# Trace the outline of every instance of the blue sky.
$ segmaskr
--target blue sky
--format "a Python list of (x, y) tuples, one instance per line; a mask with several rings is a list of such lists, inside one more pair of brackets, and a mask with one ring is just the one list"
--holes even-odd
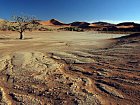
[(39, 18), (39, 19), (46, 20), (50, 19), (55, 18), (59, 20), (64, 22), (81, 21), (86, 21), (90, 22), (99, 21), (106, 21), (114, 23), (125, 21), (132, 21), (139, 22), (140, 24), (140, 0), (0, 0), (0, 18), (9, 19), (13, 15), (18, 15), (22, 14), (29, 15), (33, 15)]

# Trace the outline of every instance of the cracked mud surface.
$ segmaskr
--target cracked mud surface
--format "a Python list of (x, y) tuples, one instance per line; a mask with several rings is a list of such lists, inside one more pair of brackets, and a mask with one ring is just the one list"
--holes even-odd
[[(45, 50), (45, 44), (40, 48), (38, 46), (32, 47), (34, 46), (28, 45), (26, 51), (22, 46), (16, 50), (14, 47), (12, 48), (7, 47), (5, 51), (9, 48), (8, 52), (3, 53), (4, 49), (0, 49), (1, 53), (0, 62), (0, 105), (139, 105), (140, 101), (140, 45), (140, 33), (135, 35), (131, 35), (127, 37), (123, 37), (114, 39), (111, 39), (110, 45), (105, 48), (101, 48), (95, 49), (90, 47), (84, 46), (81, 49), (77, 48), (73, 48), (74, 45), (66, 46), (66, 48), (62, 45), (63, 50), (58, 48), (59, 44), (55, 50)], [(23, 41), (22, 44), (24, 45), (29, 43)], [(32, 48), (36, 48), (36, 50), (29, 50)], [(44, 50), (37, 50), (38, 49), (43, 49)], [(11, 43), (16, 43), (14, 42), (8, 42)], [(52, 47), (52, 45), (50, 46), (47, 47)]]

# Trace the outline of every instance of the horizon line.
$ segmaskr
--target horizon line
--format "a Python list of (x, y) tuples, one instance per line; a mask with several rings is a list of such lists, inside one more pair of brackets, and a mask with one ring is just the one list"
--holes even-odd
[[(68, 22), (60, 20), (59, 20), (56, 18), (51, 18), (54, 19), (55, 19), (61, 22), (66, 23), (79, 22), (86, 22), (90, 23), (101, 22), (105, 22), (113, 24), (117, 24), (127, 22), (132, 22), (140, 24), (140, 20), (108, 20), (104, 19), (98, 20), (74, 20), (70, 22), (71, 21)], [(43, 21), (47, 21), (52, 20), (50, 19), (36, 19), (39, 20)], [(10, 21), (10, 19), (0, 18), (0, 20), (5, 20)]]

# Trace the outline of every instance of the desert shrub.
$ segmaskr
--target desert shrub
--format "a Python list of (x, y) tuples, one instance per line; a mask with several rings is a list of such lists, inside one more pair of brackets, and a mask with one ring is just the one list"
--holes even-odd
[(4, 31), (8, 30), (8, 26), (7, 21), (1, 21), (0, 24), (0, 30)]
[(11, 31), (16, 31), (15, 27), (13, 26), (8, 26), (8, 30)]
[(84, 30), (82, 28), (74, 27), (66, 27), (62, 28), (57, 29), (59, 30), (70, 31), (76, 31), (79, 32)]
[(49, 28), (43, 27), (41, 27), (37, 30), (42, 31), (52, 31), (54, 30)]

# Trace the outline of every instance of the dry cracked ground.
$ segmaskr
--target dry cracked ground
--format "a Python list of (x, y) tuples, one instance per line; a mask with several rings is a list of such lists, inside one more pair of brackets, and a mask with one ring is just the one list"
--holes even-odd
[(0, 105), (139, 105), (140, 103), (140, 34), (124, 35), (100, 34), (89, 32), (82, 32), (77, 33), (73, 32), (40, 32), (26, 33), (24, 40), (20, 40), (16, 39), (18, 37), (18, 33), (4, 32), (0, 32), (0, 74)]

